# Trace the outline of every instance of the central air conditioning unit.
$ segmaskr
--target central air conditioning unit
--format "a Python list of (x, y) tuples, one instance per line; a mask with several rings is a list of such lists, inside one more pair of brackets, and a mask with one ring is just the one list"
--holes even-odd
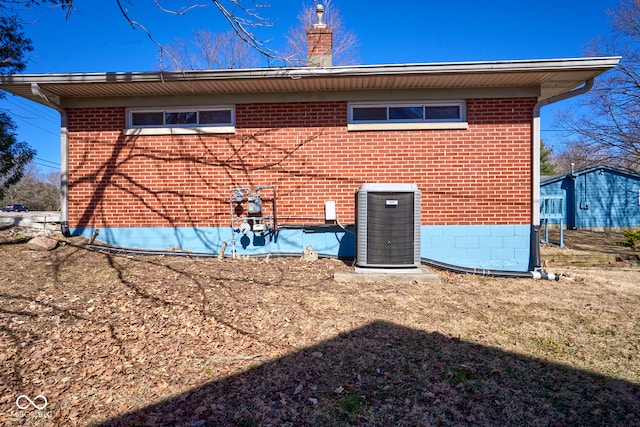
[(391, 184), (365, 183), (359, 189), (356, 199), (356, 266), (361, 267), (394, 268), (412, 268), (420, 266), (420, 254), (421, 194), (416, 184)]

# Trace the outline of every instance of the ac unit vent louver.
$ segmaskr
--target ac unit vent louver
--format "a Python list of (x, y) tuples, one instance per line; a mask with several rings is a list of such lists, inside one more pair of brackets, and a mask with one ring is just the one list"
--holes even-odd
[(362, 184), (357, 194), (356, 245), (356, 259), (358, 267), (401, 268), (420, 267), (420, 217), (421, 197), (420, 192), (415, 184), (375, 184)]

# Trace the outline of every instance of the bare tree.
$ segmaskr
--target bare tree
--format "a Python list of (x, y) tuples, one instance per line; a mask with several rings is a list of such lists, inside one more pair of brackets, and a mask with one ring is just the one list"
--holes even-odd
[[(333, 44), (332, 61), (334, 65), (344, 65), (355, 64), (359, 63), (357, 50), (358, 46), (358, 39), (354, 32), (346, 29), (339, 10), (334, 4), (332, 0), (326, 0), (323, 2), (324, 10), (324, 18), (327, 25), (333, 29)], [(287, 46), (284, 57), (289, 61), (297, 65), (305, 64), (307, 60), (307, 38), (306, 29), (311, 27), (318, 22), (315, 8), (304, 5), (302, 11), (298, 14), (297, 18), (300, 24), (290, 29), (287, 38)], [(313, 3), (319, 3), (317, 0)]]
[(567, 145), (566, 154), (582, 154), (601, 163), (640, 173), (640, 0), (623, 0), (610, 12), (613, 35), (608, 38), (600, 38), (594, 41), (587, 54), (595, 56), (622, 56), (621, 62), (616, 69), (610, 71), (598, 80), (595, 87), (582, 98), (581, 108), (563, 113), (560, 117), (560, 125), (571, 132), (571, 138)]
[(52, 185), (53, 186), (59, 191), (61, 187), (61, 175), (60, 171), (53, 171), (55, 172), (50, 172), (45, 178), (45, 182)]
[[(211, 2), (218, 11), (222, 14), (237, 37), (265, 57), (272, 59), (279, 59), (279, 55), (265, 44), (256, 34), (256, 30), (263, 27), (272, 26), (272, 21), (260, 15), (260, 9), (265, 8), (265, 4), (259, 3), (255, 0), (212, 0)], [(115, 0), (123, 16), (132, 28), (142, 30), (161, 50), (165, 48), (163, 44), (156, 40), (152, 34), (145, 26), (143, 22), (136, 19), (123, 4), (133, 2), (133, 0)], [(157, 8), (163, 12), (175, 15), (184, 15), (195, 9), (209, 7), (210, 3), (198, 2), (192, 3), (188, 1), (184, 5), (170, 9), (163, 6), (161, 0), (152, 0)], [(165, 55), (170, 55), (170, 51), (165, 51)]]
[(559, 153), (553, 155), (553, 161), (556, 167), (556, 173), (569, 173), (573, 166), (576, 170), (580, 170), (604, 164), (609, 165), (611, 164), (606, 157), (601, 156), (598, 152), (593, 151), (587, 146), (589, 145), (575, 141), (565, 145)]
[(179, 70), (222, 69), (247, 68), (254, 67), (258, 64), (258, 55), (232, 30), (222, 33), (216, 33), (206, 30), (199, 30), (194, 32), (194, 37), (190, 40), (177, 39), (174, 43), (168, 44), (160, 51), (160, 69)]
[[(180, 16), (193, 11), (213, 6), (224, 18), (238, 38), (265, 57), (279, 60), (279, 55), (268, 47), (264, 41), (260, 39), (256, 33), (260, 28), (272, 26), (271, 20), (262, 16), (261, 11), (268, 6), (255, 0), (181, 0), (172, 2), (173, 8), (165, 7), (162, 0), (152, 0), (153, 4), (164, 13)], [(16, 15), (22, 9), (38, 6), (48, 6), (58, 7), (65, 11), (68, 19), (76, 10), (80, 10), (82, 2), (78, 3), (73, 0), (2, 0), (0, 4), (0, 15)], [(136, 0), (113, 0), (124, 18), (133, 29), (138, 29), (144, 32), (160, 49), (164, 49), (164, 45), (158, 41), (146, 26), (143, 20), (138, 19), (129, 7), (134, 4)]]
[(0, 205), (4, 205), (10, 203), (21, 203), (26, 205), (32, 210), (39, 210), (54, 211), (60, 209), (60, 201), (59, 172), (55, 172), (45, 177), (39, 168), (33, 163), (28, 163), (25, 167), (24, 173), (20, 181), (8, 188), (4, 197), (0, 197)]

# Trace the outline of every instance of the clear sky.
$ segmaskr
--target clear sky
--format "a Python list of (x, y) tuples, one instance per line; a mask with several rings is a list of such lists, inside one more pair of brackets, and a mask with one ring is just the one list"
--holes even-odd
[[(610, 31), (608, 11), (617, 4), (617, 0), (488, 0), (428, 1), (332, 0), (333, 6), (339, 8), (346, 28), (352, 30), (359, 39), (360, 64), (448, 62), (529, 59), (553, 59), (585, 56), (585, 49), (591, 40)], [(35, 46), (25, 73), (105, 72), (112, 71), (152, 71), (158, 69), (158, 48), (142, 30), (131, 28), (121, 15), (115, 0), (74, 0), (76, 9), (67, 20), (63, 10), (46, 8), (33, 9), (21, 14), (26, 23), (24, 30)], [(18, 138), (27, 142), (38, 151), (36, 162), (44, 173), (58, 170), (60, 161), (59, 114), (52, 110), (8, 94), (6, 100), (0, 102), (0, 108), (7, 109), (18, 126)], [(146, 26), (159, 43), (168, 43), (176, 38), (189, 39), (195, 30), (205, 29), (215, 32), (225, 32), (230, 28), (218, 11), (206, 0), (200, 1), (210, 7), (194, 9), (181, 16), (160, 12), (151, 0), (123, 0), (133, 18)], [(277, 50), (284, 47), (286, 33), (297, 23), (296, 18), (303, 7), (315, 8), (313, 0), (255, 0), (266, 6), (259, 10), (260, 15), (271, 20), (274, 24), (257, 32), (260, 39), (269, 40), (268, 47)], [(562, 134), (553, 132), (555, 114), (559, 109), (572, 107), (569, 102), (542, 109), (542, 138), (551, 145), (560, 146)], [(167, 8), (196, 4), (198, 0), (167, 0), (160, 2)]]

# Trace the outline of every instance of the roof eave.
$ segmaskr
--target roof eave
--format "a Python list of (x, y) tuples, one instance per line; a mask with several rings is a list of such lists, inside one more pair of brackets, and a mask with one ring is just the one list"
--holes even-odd
[(361, 65), (355, 66), (337, 66), (324, 68), (310, 67), (256, 68), (242, 69), (170, 71), (137, 72), (65, 73), (23, 74), (0, 76), (0, 84), (35, 82), (44, 84), (49, 83), (94, 83), (159, 82), (222, 79), (245, 79), (280, 78), (344, 76), (348, 77), (380, 75), (424, 74), (444, 74), (512, 72), (540, 72), (594, 69), (612, 69), (619, 63), (621, 57), (600, 57), (596, 58), (575, 58), (544, 60), (524, 60), (502, 61), (402, 64)]
[[(350, 80), (345, 84), (327, 83), (341, 90), (360, 89), (375, 80), (386, 76), (396, 82), (419, 78), (423, 88), (438, 87), (435, 82), (444, 79), (464, 78), (466, 87), (481, 87), (489, 76), (525, 75), (537, 77), (541, 91), (541, 99), (569, 91), (590, 78), (600, 75), (618, 64), (620, 57), (601, 57), (597, 58), (570, 58), (564, 59), (467, 62), (341, 66), (323, 68), (309, 67), (263, 68), (220, 70), (137, 72), (74, 73), (56, 74), (27, 74), (0, 76), (0, 88), (37, 101), (37, 96), (31, 94), (26, 85), (38, 84), (52, 97), (65, 96), (61, 86), (87, 87), (87, 93), (74, 93), (74, 96), (97, 96), (88, 94), (89, 87), (96, 85), (115, 85), (130, 86), (138, 84), (150, 85), (157, 84), (182, 85), (186, 83), (217, 82), (221, 85), (233, 81), (241, 82), (248, 81), (268, 87), (268, 82), (279, 81), (276, 91), (300, 91), (301, 82), (340, 81)], [(513, 82), (504, 83), (505, 87), (515, 87), (519, 83)]]

